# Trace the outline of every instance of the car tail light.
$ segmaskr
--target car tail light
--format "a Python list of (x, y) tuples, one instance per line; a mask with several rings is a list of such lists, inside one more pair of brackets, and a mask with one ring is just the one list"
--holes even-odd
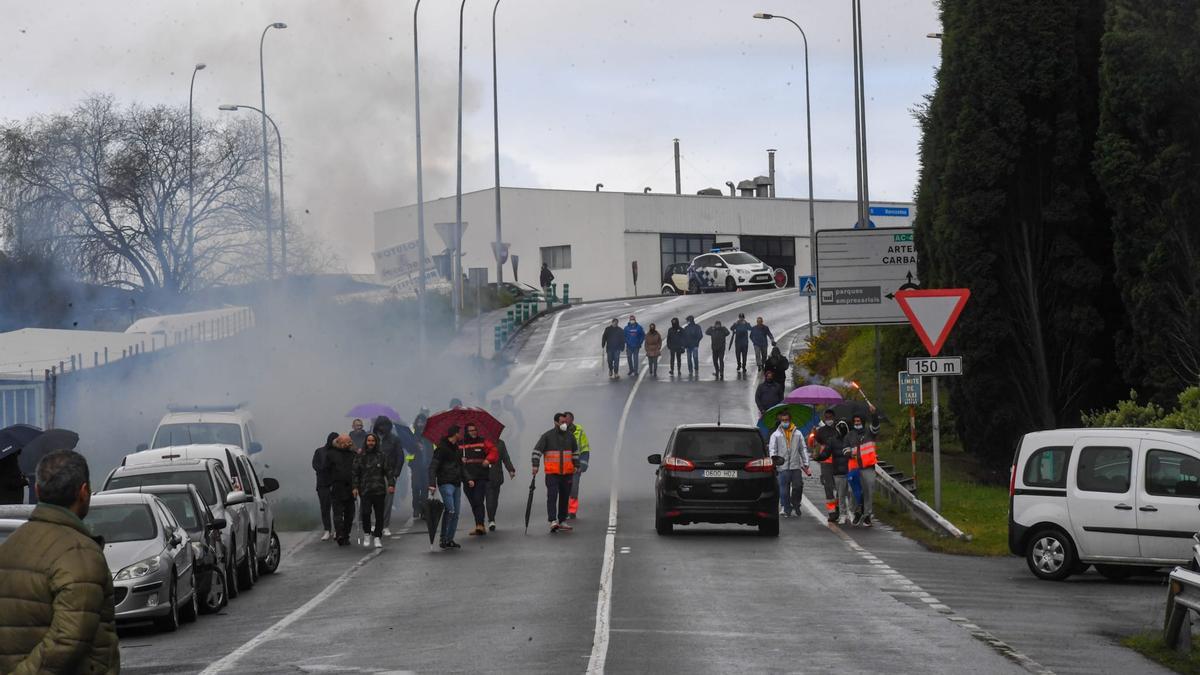
[(759, 511), (755, 514), (760, 518), (768, 519), (774, 516), (772, 513)]
[(746, 463), (744, 470), (748, 472), (772, 472), (775, 468), (772, 456), (763, 458), (752, 460)]
[(1016, 464), (1014, 464), (1010, 469), (1010, 477), (1009, 494), (1012, 498), (1015, 494)]
[(672, 511), (665, 511), (664, 516), (669, 518), (672, 517), (677, 517), (681, 515), (681, 511), (676, 510)]
[(677, 471), (684, 472), (691, 471), (695, 469), (694, 463), (688, 460), (672, 456), (667, 456), (663, 461), (662, 466), (669, 471)]

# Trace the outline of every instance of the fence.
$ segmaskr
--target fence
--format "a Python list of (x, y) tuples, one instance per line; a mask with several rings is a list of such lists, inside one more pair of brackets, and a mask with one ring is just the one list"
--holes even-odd
[(1191, 650), (1191, 636), (1192, 612), (1200, 611), (1200, 573), (1177, 567), (1170, 573), (1164, 630), (1164, 641), (1168, 647), (1185, 653)]

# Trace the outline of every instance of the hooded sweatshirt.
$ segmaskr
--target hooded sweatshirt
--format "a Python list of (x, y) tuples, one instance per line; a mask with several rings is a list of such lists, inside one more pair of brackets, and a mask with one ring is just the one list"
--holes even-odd
[(315, 450), (312, 459), (312, 467), (316, 475), (316, 486), (318, 489), (327, 488), (331, 485), (331, 479), (326, 466), (326, 457), (329, 451), (333, 450), (333, 443), (339, 434), (335, 432), (330, 432), (327, 437), (327, 440), (325, 445)]
[(379, 441), (379, 449), (387, 458), (394, 472), (393, 478), (400, 475), (404, 464), (404, 453), (394, 429), (393, 422), (386, 416), (381, 416), (375, 420), (373, 430)]

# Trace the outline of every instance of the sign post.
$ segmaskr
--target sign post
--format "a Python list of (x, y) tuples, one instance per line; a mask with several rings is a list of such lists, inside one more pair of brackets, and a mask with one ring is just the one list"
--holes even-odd
[(814, 299), (817, 293), (817, 277), (814, 275), (800, 276), (797, 279), (797, 286), (800, 296), (808, 298), (808, 325), (810, 338), (814, 336), (813, 309), (813, 305)]
[(932, 289), (918, 290), (906, 289), (896, 293), (895, 298), (932, 358), (909, 358), (909, 372), (931, 377), (932, 409), (932, 438), (934, 494), (934, 511), (941, 512), (941, 490), (939, 397), (938, 376), (962, 374), (961, 357), (937, 357), (970, 295), (969, 289)]

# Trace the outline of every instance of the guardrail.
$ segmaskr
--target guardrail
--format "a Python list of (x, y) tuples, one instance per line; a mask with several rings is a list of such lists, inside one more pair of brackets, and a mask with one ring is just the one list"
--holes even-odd
[[(552, 284), (549, 294), (535, 293), (519, 300), (506, 310), (506, 315), (494, 329), (494, 345), (496, 354), (500, 352), (511, 343), (516, 334), (534, 319), (548, 312), (567, 307), (571, 304), (569, 290), (569, 284), (563, 284), (563, 292), (561, 298), (557, 296), (557, 284)], [(544, 302), (545, 308), (540, 308)]]
[(952, 523), (932, 509), (929, 505), (918, 499), (901, 483), (886, 472), (876, 469), (876, 485), (882, 488), (888, 494), (891, 501), (907, 511), (912, 515), (923, 525), (934, 532), (966, 541), (971, 541), (971, 536), (964, 533)]
[(1177, 566), (1170, 574), (1163, 637), (1167, 646), (1177, 651), (1185, 653), (1191, 651), (1191, 627), (1192, 621), (1191, 612), (1200, 612), (1200, 573)]

